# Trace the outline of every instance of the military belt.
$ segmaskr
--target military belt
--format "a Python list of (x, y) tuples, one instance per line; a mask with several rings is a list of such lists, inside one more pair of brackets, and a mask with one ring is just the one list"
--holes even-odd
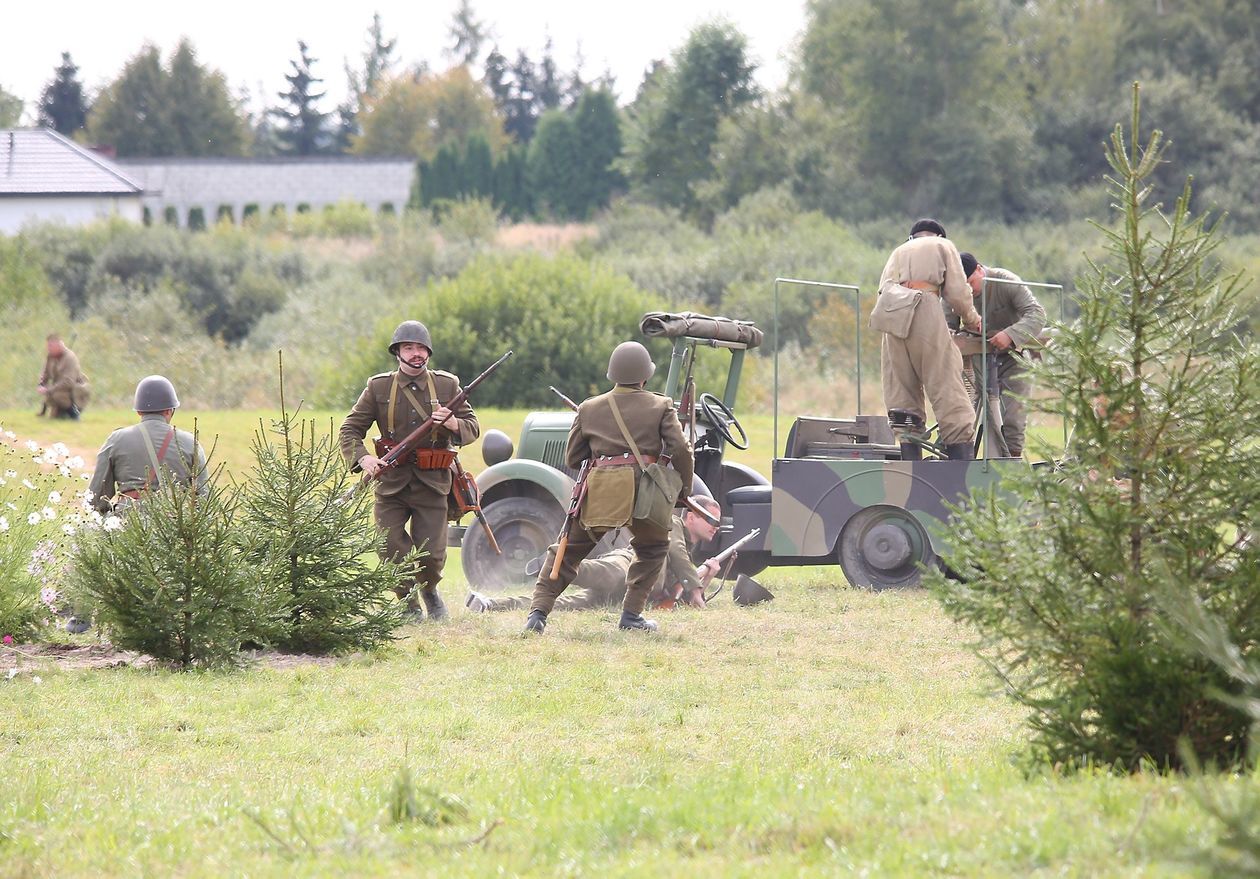
[(118, 492), (120, 496), (126, 497), (136, 500), (142, 499), (142, 491), (137, 489), (130, 489)]
[[(593, 466), (598, 467), (634, 465), (638, 463), (629, 451), (615, 455), (603, 455), (595, 456), (593, 460)], [(641, 462), (645, 465), (655, 463), (659, 460), (664, 464), (669, 464), (669, 456), (656, 457), (648, 455), (644, 455)]]
[(939, 296), (940, 285), (932, 282), (924, 281), (903, 281), (899, 284), (904, 287), (934, 294)]

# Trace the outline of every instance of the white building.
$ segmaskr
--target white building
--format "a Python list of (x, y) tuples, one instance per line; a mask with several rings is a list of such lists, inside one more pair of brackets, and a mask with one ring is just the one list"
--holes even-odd
[(50, 129), (0, 130), (0, 234), (12, 234), (28, 223), (49, 221), (77, 225), (115, 216), (136, 222), (142, 219), (141, 185), (111, 161), (87, 150)]
[(217, 158), (119, 158), (116, 164), (143, 187), (143, 204), (150, 222), (187, 226), (194, 211), (199, 212), (203, 223), (210, 226), (224, 216), (239, 224), (248, 213), (269, 213), (280, 208), (290, 214), (303, 210), (316, 210), (342, 202), (361, 203), (374, 212), (389, 211), (401, 213), (409, 201), (416, 163), (410, 158), (329, 156), (323, 157)]

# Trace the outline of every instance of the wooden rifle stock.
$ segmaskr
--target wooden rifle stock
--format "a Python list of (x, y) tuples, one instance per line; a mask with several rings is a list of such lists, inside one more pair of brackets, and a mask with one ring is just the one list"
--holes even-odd
[(501, 549), (490, 525), (483, 512), (477, 487), (474, 479), (462, 466), (457, 456), (451, 466), (453, 473), (453, 490), (460, 515), (466, 512), (472, 512), (482, 526), (490, 544), (495, 553), (501, 555)]
[(578, 410), (578, 404), (566, 395), (560, 391), (554, 386), (548, 386), (548, 389), (558, 396), (563, 403), (570, 409), (575, 412)]
[[(382, 464), (377, 473), (397, 465), (411, 456), (420, 442), (437, 427), (444, 423), (450, 415), (440, 421), (431, 416), (394, 446), (390, 450), (381, 460)], [(465, 387), (453, 398), (443, 405), (450, 411), (464, 403), (475, 388), (515, 353), (509, 350)], [(374, 476), (365, 474), (364, 483), (371, 482)]]
[(588, 459), (582, 463), (573, 491), (562, 531), (559, 538), (554, 562), (548, 577), (552, 580), (559, 579), (559, 573), (567, 547), (570, 528), (576, 522), (580, 512), (580, 507), (586, 491), (587, 480), (592, 464), (592, 460)]

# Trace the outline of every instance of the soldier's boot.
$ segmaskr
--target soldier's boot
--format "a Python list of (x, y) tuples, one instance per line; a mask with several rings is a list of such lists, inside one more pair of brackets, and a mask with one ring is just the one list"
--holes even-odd
[(952, 443), (946, 445), (947, 460), (974, 460), (974, 448), (971, 442), (964, 442), (962, 443)]
[(402, 623), (407, 624), (423, 622), (424, 613), (421, 608), (419, 598), (415, 589), (401, 586), (392, 588), (398, 598), (406, 602), (406, 608), (402, 615)]
[(649, 632), (655, 632), (659, 629), (657, 623), (653, 620), (644, 618), (641, 614), (633, 613), (623, 610), (619, 621), (618, 628), (622, 630), (639, 630)]
[(421, 590), (420, 595), (422, 599), (430, 621), (446, 621), (449, 617), (449, 613), (435, 586), (428, 586)]
[(534, 610), (529, 613), (523, 633), (542, 634), (545, 630), (547, 618), (547, 614), (540, 610)]
[(1023, 453), (1022, 447), (1016, 447), (1008, 445), (1008, 449), (1009, 457), (1014, 458), (1021, 458)]

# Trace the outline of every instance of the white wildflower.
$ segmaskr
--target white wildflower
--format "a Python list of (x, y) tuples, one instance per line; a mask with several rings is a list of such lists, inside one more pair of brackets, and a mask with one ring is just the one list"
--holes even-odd
[(7, 680), (12, 680), (18, 673), (17, 668), (10, 668), (7, 672), (6, 676)]
[(61, 476), (68, 478), (71, 474), (71, 469), (64, 464), (58, 465), (58, 470)]
[(28, 450), (32, 452), (38, 452), (40, 448), (39, 444), (33, 440), (29, 440), (24, 444)]
[(103, 526), (106, 531), (115, 531), (121, 529), (123, 526), (122, 520), (116, 515), (108, 515), (103, 520)]
[(57, 591), (54, 587), (46, 586), (40, 590), (40, 600), (50, 607), (56, 607)]
[(5, 476), (11, 479), (17, 477), (18, 475), (17, 471), (13, 469), (9, 469), (5, 471)]
[(0, 516), (0, 533), (7, 532), (10, 527), (7, 517)]
[(38, 464), (44, 464), (44, 459), (39, 455), (35, 455), (32, 459), (33, 463)]
[(68, 536), (73, 536), (76, 532), (75, 525), (68, 523), (62, 525), (62, 531)]
[(28, 479), (22, 479), (22, 485), (28, 489), (34, 490), (37, 487)]
[(33, 525), (39, 524), (41, 520), (40, 513), (31, 512), (27, 518), (28, 524)]
[(84, 459), (80, 456), (76, 455), (67, 459), (65, 463), (69, 468), (77, 470), (82, 469), (85, 465)]
[(16, 435), (13, 431), (9, 430), (5, 430), (3, 434), (7, 439), (15, 439)]
[(45, 506), (42, 511), (42, 515), (44, 519), (50, 521), (56, 518), (56, 512), (52, 507)]
[(49, 502), (53, 504), (60, 504), (62, 497), (59, 491), (53, 490), (55, 491), (50, 492), (48, 498)]

